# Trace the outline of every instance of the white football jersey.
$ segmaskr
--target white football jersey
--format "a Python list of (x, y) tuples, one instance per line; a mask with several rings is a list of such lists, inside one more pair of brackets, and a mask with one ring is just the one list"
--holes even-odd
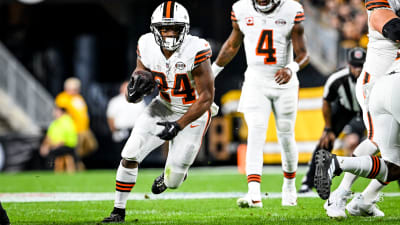
[[(238, 24), (241, 31), (244, 35), (244, 45), (248, 67), (254, 70), (262, 72), (266, 78), (272, 83), (276, 83), (274, 80), (274, 76), (277, 71), (293, 61), (293, 49), (291, 39), (291, 32), (295, 23), (301, 23), (304, 19), (304, 11), (302, 6), (297, 2), (293, 0), (282, 0), (280, 3), (271, 13), (267, 14), (256, 11), (252, 0), (239, 0), (233, 6), (231, 19)], [(297, 74), (291, 78), (289, 83), (298, 84)]]
[[(393, 62), (396, 56), (397, 51), (400, 46), (400, 44), (393, 41), (385, 37), (379, 32), (374, 29), (368, 24), (368, 35), (369, 39), (368, 48), (366, 59), (364, 66), (364, 70), (370, 74), (371, 78), (371, 83), (377, 77), (384, 76), (382, 75), (386, 74), (388, 69)], [(396, 0), (365, 0), (365, 6), (367, 10), (368, 16), (368, 21), (373, 10), (379, 10), (383, 9), (392, 10), (395, 12), (400, 10), (400, 1)]]
[(155, 39), (152, 33), (148, 33), (141, 36), (138, 42), (138, 49), (137, 54), (141, 61), (147, 69), (151, 70), (156, 79), (162, 86), (158, 97), (175, 112), (185, 113), (188, 109), (197, 99), (198, 95), (193, 77), (191, 72), (199, 65), (211, 57), (212, 53), (209, 43), (205, 40), (195, 36), (187, 35), (182, 44), (173, 54), (169, 59), (166, 59)]

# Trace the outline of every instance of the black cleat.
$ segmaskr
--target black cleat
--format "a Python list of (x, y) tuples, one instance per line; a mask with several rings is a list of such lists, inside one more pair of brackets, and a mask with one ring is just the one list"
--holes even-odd
[(5, 210), (1, 209), (0, 210), (0, 225), (10, 225), (10, 223), (9, 219)]
[(164, 174), (163, 172), (160, 176), (155, 179), (153, 184), (152, 187), (152, 193), (155, 194), (159, 194), (163, 192), (167, 189), (167, 187), (164, 182)]
[(312, 187), (311, 187), (306, 184), (302, 184), (302, 185), (298, 192), (299, 194), (312, 193)]
[(339, 175), (342, 171), (339, 166), (336, 156), (325, 150), (322, 149), (317, 152), (315, 156), (316, 168), (314, 179), (314, 184), (316, 188), (317, 192), (321, 199), (325, 200), (329, 198), (330, 194), (330, 190), (332, 182), (333, 177)]
[(125, 221), (125, 209), (113, 208), (115, 209), (111, 212), (110, 216), (103, 219), (102, 223), (121, 223)]

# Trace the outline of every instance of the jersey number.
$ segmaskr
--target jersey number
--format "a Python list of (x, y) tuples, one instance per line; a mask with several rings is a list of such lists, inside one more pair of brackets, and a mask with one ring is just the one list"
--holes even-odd
[(262, 30), (261, 34), (260, 35), (256, 50), (256, 55), (263, 56), (265, 56), (264, 60), (264, 64), (276, 64), (276, 58), (275, 56), (276, 50), (273, 46), (273, 30)]
[[(195, 90), (191, 85), (190, 81), (187, 74), (185, 73), (181, 73), (183, 74), (175, 74), (174, 86), (171, 91), (171, 95), (175, 97), (182, 97), (182, 103), (185, 104), (190, 104), (195, 102), (196, 98), (195, 94)], [(160, 94), (163, 99), (171, 103), (171, 99), (169, 93), (167, 92), (169, 88), (167, 83), (165, 74), (160, 72), (152, 71), (155, 76), (155, 80), (159, 82), (161, 86)]]

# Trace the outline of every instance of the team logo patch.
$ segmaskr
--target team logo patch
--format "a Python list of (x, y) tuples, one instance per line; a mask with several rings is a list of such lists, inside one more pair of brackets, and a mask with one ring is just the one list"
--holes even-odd
[(175, 68), (179, 70), (184, 70), (186, 66), (183, 62), (178, 62), (175, 64)]
[(275, 24), (278, 25), (285, 25), (287, 22), (283, 19), (279, 19), (275, 21)]
[(246, 17), (245, 19), (247, 27), (248, 26), (253, 26), (254, 24), (254, 18), (252, 17)]

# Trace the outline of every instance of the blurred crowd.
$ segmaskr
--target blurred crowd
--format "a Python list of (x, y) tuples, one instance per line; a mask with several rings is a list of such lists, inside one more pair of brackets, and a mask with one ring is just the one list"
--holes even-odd
[(367, 35), (368, 31), (367, 22), (367, 13), (364, 7), (364, 0), (305, 0), (304, 5), (310, 4), (314, 6), (314, 10), (310, 9), (307, 12), (308, 15), (318, 18), (321, 25), (324, 26), (333, 27), (337, 29), (339, 33), (339, 47), (346, 49), (348, 49), (359, 46), (359, 47), (366, 48), (368, 43), (368, 39)]

